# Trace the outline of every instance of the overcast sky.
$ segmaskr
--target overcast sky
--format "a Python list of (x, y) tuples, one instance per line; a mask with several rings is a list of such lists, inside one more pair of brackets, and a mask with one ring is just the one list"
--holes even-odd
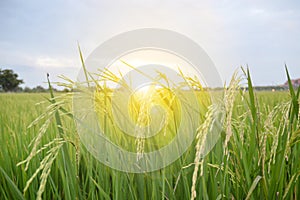
[(148, 27), (155, 28), (162, 28), (176, 31), (189, 37), (198, 43), (204, 49), (214, 62), (223, 80), (228, 82), (235, 69), (248, 65), (255, 85), (271, 85), (282, 84), (285, 80), (284, 62), (288, 65), (292, 78), (300, 78), (300, 1), (257, 1), (225, 0), (221, 1), (175, 0), (94, 0), (79, 1), (71, 0), (64, 1), (0, 0), (0, 68), (10, 68), (17, 72), (24, 81), (26, 86), (44, 85), (46, 78), (46, 72), (50, 73), (52, 80), (58, 80), (56, 75), (63, 74), (75, 80), (80, 66), (80, 61), (77, 46), (77, 40), (80, 44), (85, 58), (100, 44), (116, 34), (135, 29)]

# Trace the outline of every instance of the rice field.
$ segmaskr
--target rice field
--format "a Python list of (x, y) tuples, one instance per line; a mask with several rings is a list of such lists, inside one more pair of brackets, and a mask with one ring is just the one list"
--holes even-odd
[[(162, 169), (151, 172), (141, 173), (128, 173), (112, 169), (102, 164), (92, 156), (80, 142), (72, 115), (72, 93), (59, 94), (47, 93), (37, 94), (15, 93), (0, 94), (0, 199), (300, 199), (300, 133), (299, 110), (299, 91), (291, 86), (289, 91), (279, 91), (273, 92), (265, 91), (259, 92), (253, 91), (250, 74), (245, 72), (247, 90), (240, 89), (239, 85), (234, 78), (229, 87), (219, 92), (222, 97), (223, 107), (225, 116), (221, 136), (211, 151), (204, 157), (200, 157), (201, 137), (207, 133), (210, 122), (209, 117), (209, 107), (203, 115), (203, 124), (209, 124), (198, 129), (197, 136), (186, 152), (172, 164)], [(141, 105), (135, 104), (132, 108), (137, 111)], [(139, 116), (133, 114), (133, 120), (139, 121)], [(148, 124), (147, 118), (143, 118), (140, 122)], [(101, 101), (101, 90), (97, 97), (97, 101)], [(113, 138), (115, 142), (119, 142), (117, 138)], [(157, 145), (164, 145), (163, 141)]]

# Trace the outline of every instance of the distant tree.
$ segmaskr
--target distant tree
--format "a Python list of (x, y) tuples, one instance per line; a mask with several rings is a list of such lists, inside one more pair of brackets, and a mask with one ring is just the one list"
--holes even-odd
[(67, 93), (71, 91), (72, 90), (67, 89), (69, 88), (65, 88), (61, 91)]
[(18, 86), (14, 91), (19, 93), (23, 92), (23, 88)]
[(25, 87), (23, 91), (27, 93), (31, 92), (31, 88), (27, 87)]
[(7, 69), (2, 70), (0, 67), (0, 90), (2, 90), (6, 92), (11, 91), (15, 91), (17, 90), (19, 85), (23, 83), (23, 80), (19, 79), (18, 78), (18, 74), (14, 73), (13, 70)]
[(33, 87), (31, 91), (33, 92), (40, 93), (47, 92), (47, 89), (43, 88), (43, 87), (39, 85), (37, 86), (34, 88)]

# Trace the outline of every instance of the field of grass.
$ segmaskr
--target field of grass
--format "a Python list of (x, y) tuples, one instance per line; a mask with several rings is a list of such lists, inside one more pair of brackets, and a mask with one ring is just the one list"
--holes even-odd
[[(186, 152), (173, 163), (165, 168), (152, 172), (138, 174), (122, 172), (110, 168), (102, 164), (91, 155), (80, 142), (72, 117), (71, 94), (64, 94), (54, 97), (49, 94), (0, 94), (0, 199), (146, 199), (293, 199), (300, 199), (300, 133), (299, 110), (299, 91), (295, 90), (276, 92), (253, 92), (250, 77), (248, 77), (248, 91), (239, 90), (235, 87), (224, 89), (223, 97), (225, 118), (221, 136), (214, 148), (203, 158), (197, 154), (201, 145), (199, 137), (195, 138), (194, 142)], [(205, 134), (206, 128), (201, 128), (198, 135)], [(24, 160), (29, 162), (18, 163)]]

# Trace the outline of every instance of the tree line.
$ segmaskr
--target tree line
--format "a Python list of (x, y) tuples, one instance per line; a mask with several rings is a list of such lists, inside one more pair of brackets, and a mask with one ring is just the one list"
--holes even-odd
[[(27, 87), (23, 88), (19, 86), (25, 82), (23, 80), (18, 78), (18, 74), (16, 74), (13, 70), (9, 69), (4, 69), (3, 71), (0, 67), (0, 92), (22, 92), (35, 93), (48, 92), (49, 90), (40, 86), (40, 85), (33, 88), (32, 88)], [(264, 91), (267, 90), (274, 91), (278, 91), (287, 90), (289, 86), (285, 85), (271, 86), (258, 86), (254, 87), (254, 89), (259, 91), (260, 90)], [(62, 90), (60, 90), (53, 88), (54, 91), (59, 92), (70, 92), (70, 90), (66, 88)], [(218, 89), (222, 90), (224, 88), (213, 88), (213, 90), (218, 90)]]
[[(39, 85), (33, 88), (27, 87), (23, 88), (19, 86), (25, 82), (23, 80), (18, 78), (19, 77), (17, 73), (10, 69), (3, 69), (3, 71), (0, 67), (0, 92), (23, 92), (34, 93), (47, 92), (50, 90), (47, 88), (45, 88)], [(60, 90), (53, 88), (54, 91), (59, 92), (69, 92), (69, 90), (67, 88), (62, 90)]]

